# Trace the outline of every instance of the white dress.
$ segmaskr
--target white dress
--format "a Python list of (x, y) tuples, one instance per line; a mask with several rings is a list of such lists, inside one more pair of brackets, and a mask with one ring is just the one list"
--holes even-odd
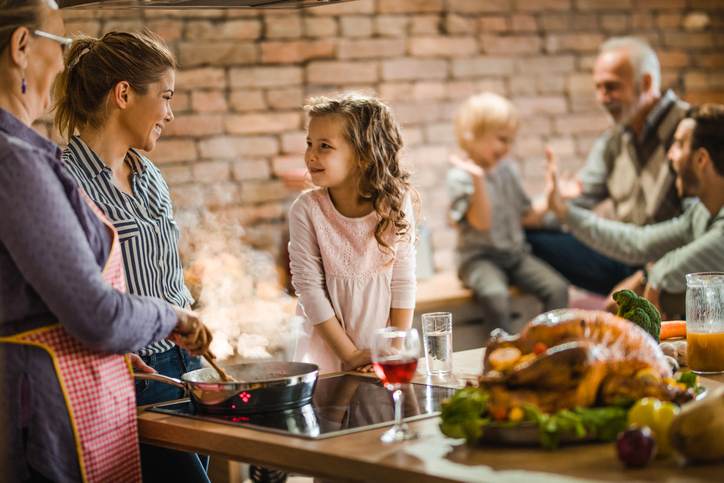
[(315, 189), (301, 194), (291, 207), (289, 212), (290, 234), (289, 252), (292, 282), (298, 297), (298, 314), (305, 316), (305, 334), (300, 338), (297, 348), (297, 359), (319, 365), (322, 371), (341, 371), (341, 361), (315, 330), (314, 326), (335, 316), (358, 349), (371, 348), (373, 331), (388, 325), (390, 308), (413, 309), (415, 304), (415, 275), (414, 216), (409, 196), (405, 202), (405, 215), (410, 224), (410, 236), (393, 243), (394, 257), (382, 250), (374, 236), (374, 229), (379, 219), (376, 211), (359, 218), (345, 217), (336, 210), (326, 189)]

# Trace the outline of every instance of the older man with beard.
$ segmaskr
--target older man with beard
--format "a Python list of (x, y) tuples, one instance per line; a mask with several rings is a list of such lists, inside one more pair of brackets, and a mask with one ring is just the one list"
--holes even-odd
[(724, 139), (721, 134), (724, 130), (724, 105), (707, 104), (692, 112), (678, 124), (668, 155), (676, 175), (675, 186), (680, 197), (699, 197), (683, 214), (670, 220), (642, 227), (633, 224), (607, 220), (572, 203), (566, 203), (560, 195), (555, 174), (555, 161), (549, 156), (549, 174), (552, 186), (547, 202), (560, 221), (566, 224), (574, 235), (592, 249), (625, 263), (636, 265), (651, 264), (648, 273), (641, 271), (638, 291), (669, 315), (684, 313), (683, 295), (686, 289), (685, 277), (687, 273), (710, 271), (724, 271)]
[[(690, 107), (677, 98), (673, 91), (660, 92), (660, 67), (656, 54), (648, 44), (634, 37), (611, 38), (602, 45), (594, 66), (593, 75), (597, 102), (607, 111), (616, 124), (597, 139), (578, 178), (578, 191), (572, 195), (575, 206), (591, 209), (611, 219), (641, 226), (666, 220), (681, 213), (681, 202), (674, 187), (674, 177), (666, 157), (676, 126)], [(607, 294), (620, 282), (633, 274), (633, 278), (623, 282), (624, 287), (638, 284), (637, 268), (621, 263), (585, 246), (569, 234), (562, 232), (557, 228), (547, 230), (534, 230), (527, 233), (534, 255), (545, 260), (575, 285), (603, 295)]]

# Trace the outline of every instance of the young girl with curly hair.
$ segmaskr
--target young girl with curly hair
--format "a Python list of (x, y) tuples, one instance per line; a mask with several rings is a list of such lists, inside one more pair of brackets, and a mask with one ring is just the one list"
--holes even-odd
[(316, 363), (324, 370), (341, 370), (359, 368), (370, 364), (370, 346), (375, 330), (389, 325), (406, 329), (411, 326), (415, 302), (415, 232), (412, 200), (416, 195), (409, 182), (410, 174), (400, 165), (400, 153), (403, 146), (400, 130), (388, 106), (375, 98), (350, 94), (333, 98), (324, 97), (314, 98), (305, 108), (310, 117), (305, 163), (316, 188), (301, 194), (289, 209), (290, 239), (289, 248), (292, 283), (299, 298), (298, 310), (306, 319), (307, 334), (300, 342), (301, 360)]

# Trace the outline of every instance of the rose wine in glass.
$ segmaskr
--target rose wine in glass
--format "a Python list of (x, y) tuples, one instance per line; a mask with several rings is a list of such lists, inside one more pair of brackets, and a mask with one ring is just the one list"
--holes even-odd
[(402, 422), (403, 397), (401, 386), (410, 382), (414, 375), (417, 367), (420, 347), (418, 332), (414, 329), (405, 330), (390, 327), (376, 331), (373, 342), (372, 353), (373, 366), (377, 375), (388, 390), (392, 391), (394, 405), (395, 425), (382, 435), (381, 440), (386, 443), (401, 441), (415, 438), (417, 435)]

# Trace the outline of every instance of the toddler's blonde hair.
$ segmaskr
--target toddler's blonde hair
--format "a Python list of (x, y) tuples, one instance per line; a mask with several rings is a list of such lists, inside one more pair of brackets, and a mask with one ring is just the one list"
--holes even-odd
[(517, 111), (510, 101), (503, 97), (491, 92), (484, 92), (468, 98), (459, 109), (455, 117), (455, 130), (458, 143), (463, 149), (467, 150), (473, 140), (483, 135), (493, 129), (508, 127), (517, 128), (518, 122)]

